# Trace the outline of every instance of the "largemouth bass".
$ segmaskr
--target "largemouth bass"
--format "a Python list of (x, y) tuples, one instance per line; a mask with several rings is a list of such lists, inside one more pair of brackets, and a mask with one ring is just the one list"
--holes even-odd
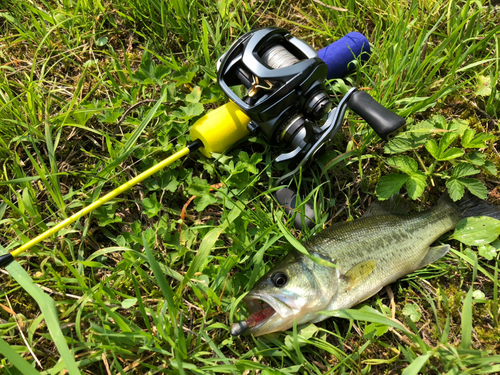
[(295, 249), (256, 283), (253, 289), (243, 300), (251, 314), (247, 320), (235, 323), (231, 330), (231, 335), (237, 335), (247, 330), (255, 336), (291, 328), (295, 319), (298, 324), (319, 322), (329, 317), (317, 313), (349, 308), (376, 294), (381, 288), (414, 271), (424, 267), (444, 256), (450, 249), (449, 245), (430, 247), (441, 235), (455, 228), (462, 218), (474, 216), (489, 216), (500, 219), (500, 209), (471, 196), (456, 203), (447, 198), (442, 198), (434, 208), (424, 212), (408, 215), (409, 202), (397, 197), (382, 203), (374, 203), (363, 217), (353, 221), (336, 224), (315, 235), (304, 244), (310, 255), (332, 263), (337, 267), (321, 265)]

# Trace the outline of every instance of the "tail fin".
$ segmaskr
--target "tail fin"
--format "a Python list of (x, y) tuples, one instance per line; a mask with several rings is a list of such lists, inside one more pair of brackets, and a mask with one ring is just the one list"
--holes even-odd
[(475, 196), (470, 193), (466, 193), (464, 197), (458, 201), (454, 203), (456, 206), (460, 214), (462, 219), (464, 218), (478, 216), (486, 216), (491, 217), (495, 219), (500, 220), (500, 207), (489, 203)]

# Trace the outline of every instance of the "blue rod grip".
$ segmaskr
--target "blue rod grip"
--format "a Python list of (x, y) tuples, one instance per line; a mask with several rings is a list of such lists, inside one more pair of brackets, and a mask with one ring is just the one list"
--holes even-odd
[(358, 32), (350, 32), (340, 39), (333, 43), (318, 51), (318, 57), (324, 61), (328, 67), (328, 72), (327, 79), (342, 78), (355, 69), (355, 65), (350, 62), (354, 61), (359, 55), (362, 61), (367, 61), (371, 52), (370, 45), (366, 37), (362, 34)]

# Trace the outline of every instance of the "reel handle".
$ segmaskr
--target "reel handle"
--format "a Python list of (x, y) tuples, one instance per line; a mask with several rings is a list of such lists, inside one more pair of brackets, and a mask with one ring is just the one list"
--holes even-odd
[(399, 132), (406, 123), (405, 119), (383, 106), (367, 93), (363, 91), (357, 91), (352, 94), (347, 103), (347, 105), (350, 109), (363, 118), (382, 139), (387, 141), (393, 139)]
[[(294, 215), (296, 207), (296, 201), (297, 193), (294, 189), (284, 187), (279, 190), (275, 192), (275, 196), (278, 202), (284, 207), (286, 215), (291, 218)], [(299, 211), (295, 217), (293, 225), (296, 229), (301, 230), (303, 229), (303, 223), (309, 228), (313, 226), (316, 219), (313, 205), (309, 203), (305, 203), (304, 208), (304, 215), (301, 213)]]

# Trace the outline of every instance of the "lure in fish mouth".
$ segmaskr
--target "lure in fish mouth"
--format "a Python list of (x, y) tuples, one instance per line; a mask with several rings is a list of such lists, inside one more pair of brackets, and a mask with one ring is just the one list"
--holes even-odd
[(281, 316), (277, 314), (276, 309), (266, 302), (255, 298), (249, 297), (244, 300), (247, 307), (251, 314), (247, 319), (234, 324), (231, 329), (231, 335), (235, 336), (239, 335), (244, 332), (248, 329), (252, 329), (252, 331), (257, 332), (260, 326), (265, 325), (272, 325), (274, 320), (281, 318)]
[(250, 314), (246, 320), (234, 324), (231, 329), (231, 334), (235, 336), (240, 334), (247, 330), (255, 336), (261, 335), (266, 333), (285, 330), (292, 326), (295, 320), (299, 324), (310, 321), (311, 315), (326, 308), (331, 296), (337, 290), (338, 269), (330, 267), (320, 266), (301, 253), (293, 251), (277, 266), (263, 276), (256, 284), (254, 288), (243, 300)]
[(381, 288), (414, 271), (424, 267), (444, 256), (450, 249), (449, 245), (431, 246), (441, 235), (454, 228), (462, 218), (474, 216), (489, 216), (500, 220), (500, 208), (470, 196), (456, 203), (447, 198), (440, 199), (437, 205), (429, 211), (408, 215), (409, 204), (399, 196), (387, 201), (374, 203), (363, 217), (354, 221), (336, 224), (314, 236), (303, 245), (311, 256), (332, 262), (336, 267), (322, 265), (296, 250), (291, 252), (256, 283), (253, 289), (243, 300), (250, 314), (246, 320), (235, 323), (231, 328), (231, 334), (235, 336), (247, 331), (255, 336), (289, 329), (295, 324), (319, 322), (329, 317), (318, 312), (350, 308), (377, 293)]

